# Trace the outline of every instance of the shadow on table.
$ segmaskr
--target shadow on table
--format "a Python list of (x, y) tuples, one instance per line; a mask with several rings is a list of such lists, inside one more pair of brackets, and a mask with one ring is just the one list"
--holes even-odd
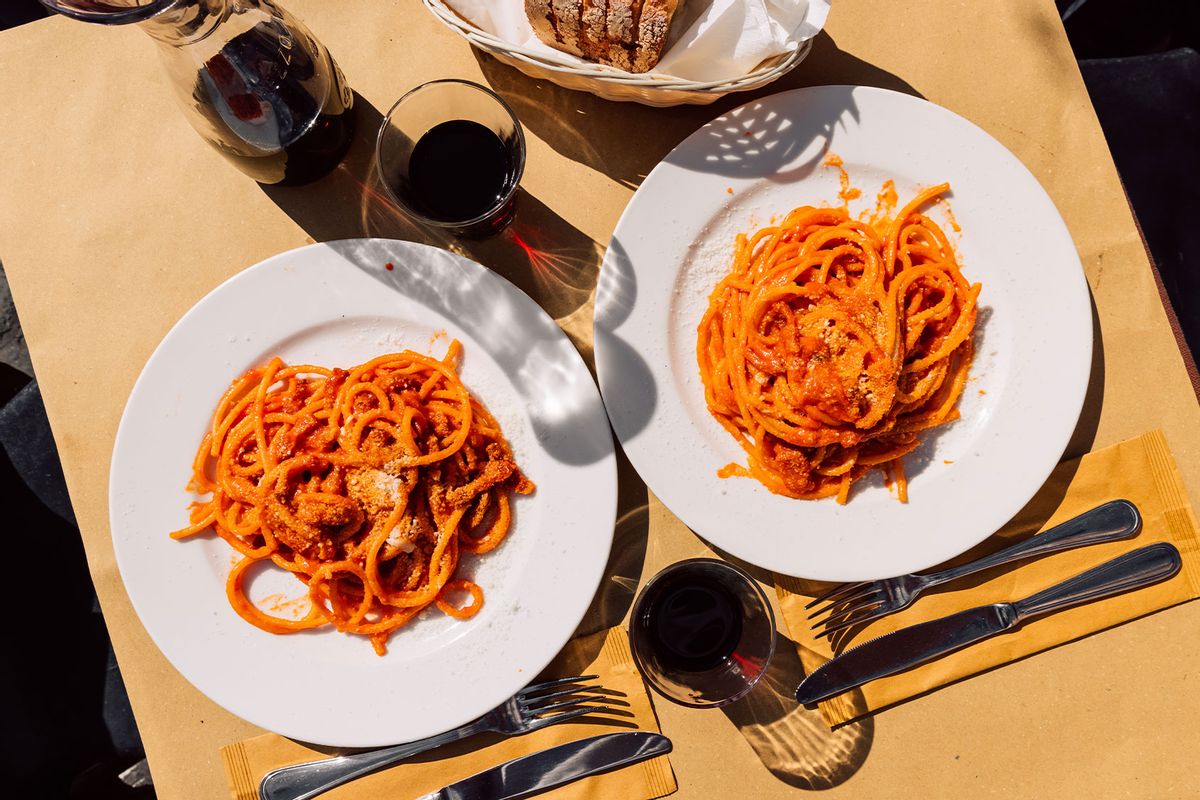
[(753, 100), (806, 85), (837, 84), (877, 86), (922, 97), (918, 91), (897, 76), (842, 51), (828, 33), (823, 32), (815, 39), (813, 51), (794, 71), (766, 87), (752, 92), (733, 93), (709, 106), (679, 106), (667, 111), (634, 103), (615, 103), (584, 93), (565, 89), (543, 80), (531, 78), (480, 51), (474, 51), (486, 81), (512, 106), (527, 129), (561, 154), (605, 174), (625, 186), (636, 188), (648, 174), (678, 143), (707, 122)]
[(619, 441), (627, 441), (644, 429), (653, 416), (658, 401), (659, 391), (651, 368), (642, 355), (638, 343), (627, 341), (620, 328), (634, 309), (638, 294), (638, 284), (635, 270), (624, 243), (615, 235), (610, 243), (604, 269), (596, 289), (593, 318), (594, 344), (606, 353), (606, 367), (598, 379), (603, 396), (608, 398), (606, 406), (610, 420)]
[(632, 604), (637, 591), (642, 582), (649, 537), (649, 516), (648, 491), (618, 444), (616, 448), (618, 479), (618, 506), (612, 546), (603, 579), (576, 633), (578, 637), (622, 624)]
[(354, 140), (344, 162), (329, 175), (305, 187), (263, 186), (262, 191), (317, 242), (366, 237), (397, 239), (434, 245), (482, 263), (523, 290), (559, 322), (590, 362), (590, 347), (583, 347), (589, 339), (581, 321), (569, 318), (586, 305), (595, 287), (604, 249), (528, 192), (519, 191), (516, 221), (503, 234), (488, 240), (458, 239), (443, 231), (411, 220), (387, 196), (376, 169), (374, 142), (383, 115), (361, 96), (356, 95), (357, 128)]
[(779, 632), (777, 637), (775, 653), (767, 673), (747, 697), (723, 710), (754, 750), (764, 765), (775, 777), (793, 787), (810, 790), (822, 790), (839, 786), (853, 776), (866, 761), (872, 745), (874, 734), (874, 720), (869, 716), (830, 730), (818, 710), (798, 705), (794, 693), (805, 674), (794, 642)]
[[(867, 760), (874, 737), (873, 716), (862, 716), (831, 730), (818, 709), (804, 707), (796, 701), (794, 693), (806, 674), (799, 656), (798, 644), (785, 634), (786, 622), (778, 617), (775, 650), (766, 674), (747, 696), (722, 710), (756, 752), (765, 767), (778, 779), (794, 787), (809, 790), (829, 789), (841, 785), (855, 774)], [(774, 574), (710, 545), (716, 556), (743, 569), (761, 584), (770, 587), (774, 584)], [(857, 714), (866, 713), (865, 700), (859, 690), (845, 694)]]
[(1095, 301), (1089, 290), (1093, 335), (1093, 345), (1089, 383), (1078, 422), (1063, 455), (1064, 459), (1078, 458), (1091, 450), (1094, 444), (1099, 423), (1103, 401), (1105, 384), (1105, 350), (1102, 330)]

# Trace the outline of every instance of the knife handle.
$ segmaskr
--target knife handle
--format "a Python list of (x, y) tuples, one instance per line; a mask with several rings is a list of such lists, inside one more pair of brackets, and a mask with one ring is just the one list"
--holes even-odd
[(1012, 604), (1019, 621), (1069, 608), (1147, 586), (1174, 576), (1181, 569), (1181, 558), (1178, 550), (1170, 543), (1160, 542), (1129, 552), (1065, 581)]
[(489, 729), (483, 717), (463, 727), (417, 741), (380, 749), (292, 765), (273, 770), (264, 776), (259, 785), (259, 800), (308, 800), (338, 786), (426, 751), (461, 739)]
[(1020, 541), (1001, 550), (966, 564), (923, 576), (928, 588), (1000, 565), (1075, 548), (1116, 541), (1133, 537), (1142, 529), (1142, 519), (1136, 506), (1127, 500), (1119, 499), (1107, 502), (1041, 533)]

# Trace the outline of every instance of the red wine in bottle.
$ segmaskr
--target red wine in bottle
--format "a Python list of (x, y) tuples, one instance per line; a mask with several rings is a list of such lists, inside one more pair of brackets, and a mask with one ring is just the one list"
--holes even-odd
[(210, 138), (224, 155), (259, 182), (266, 184), (299, 185), (318, 179), (338, 165), (350, 147), (354, 132), (353, 94), (327, 51), (315, 42), (273, 20), (262, 22), (230, 39), (200, 70), (193, 95), (197, 108), (221, 134)]

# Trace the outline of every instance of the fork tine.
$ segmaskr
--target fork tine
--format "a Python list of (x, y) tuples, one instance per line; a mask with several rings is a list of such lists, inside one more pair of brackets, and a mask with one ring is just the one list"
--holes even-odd
[(600, 699), (593, 697), (578, 698), (570, 699), (543, 707), (526, 709), (528, 713), (539, 716), (561, 709), (580, 705), (591, 700)]
[(813, 628), (819, 627), (824, 628), (832, 624), (836, 624), (851, 618), (859, 610), (871, 606), (881, 604), (883, 599), (882, 592), (874, 591), (859, 599), (854, 604), (839, 609), (823, 620), (811, 623)]
[(867, 585), (872, 582), (859, 582), (857, 583), (839, 584), (809, 602), (804, 608), (806, 610), (810, 609), (817, 605), (834, 599), (835, 597), (843, 594), (856, 592)]
[(859, 616), (843, 620), (834, 625), (828, 626), (818, 633), (815, 638), (829, 637), (839, 631), (852, 626), (869, 622), (886, 615), (887, 611), (881, 604), (881, 606), (871, 609)]
[(595, 685), (574, 687), (544, 695), (539, 695), (535, 697), (521, 698), (520, 701), (522, 705), (532, 710), (534, 704), (538, 704), (556, 698), (571, 695), (602, 692), (606, 691), (603, 686)]
[(553, 724), (559, 723), (588, 714), (609, 711), (612, 709), (607, 706), (586, 706), (573, 710), (567, 711), (552, 715), (548, 717), (539, 717), (532, 720), (527, 730), (531, 732)]
[(880, 588), (873, 583), (866, 585), (860, 590), (812, 611), (807, 618), (813, 620), (824, 615), (833, 616), (839, 613), (838, 609), (843, 608), (852, 603), (859, 602), (862, 598), (872, 596), (880, 592)]
[(533, 685), (528, 686), (517, 694), (518, 699), (524, 699), (530, 695), (548, 689), (572, 683), (580, 683), (597, 679), (599, 675), (585, 675), (581, 676), (567, 677), (548, 681)]

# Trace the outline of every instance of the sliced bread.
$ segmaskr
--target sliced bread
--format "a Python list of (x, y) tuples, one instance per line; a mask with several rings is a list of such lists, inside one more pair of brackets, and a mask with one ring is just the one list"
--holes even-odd
[(558, 35), (561, 49), (578, 56), (584, 56), (581, 46), (580, 31), (582, 19), (582, 0), (551, 0), (552, 9), (554, 13), (556, 30)]
[(608, 64), (635, 73), (647, 72), (656, 66), (665, 48), (673, 16), (686, 0), (524, 0), (526, 12), (537, 38), (552, 47), (590, 60)]
[(608, 0), (582, 0), (581, 48), (585, 58), (595, 61), (605, 61), (609, 50), (609, 43), (607, 35), (607, 26)]
[(524, 0), (526, 14), (535, 33), (540, 40), (553, 47), (558, 47), (560, 41), (556, 30), (554, 13), (551, 4), (551, 0)]
[(660, 59), (665, 46), (672, 19), (683, 0), (645, 0), (638, 22), (637, 48), (634, 54), (631, 72), (644, 73), (654, 68)]
[(638, 18), (640, 14), (643, 0), (610, 0), (607, 21), (609, 44), (609, 58), (607, 62), (622, 69), (632, 70), (634, 53), (636, 52), (638, 29)]

